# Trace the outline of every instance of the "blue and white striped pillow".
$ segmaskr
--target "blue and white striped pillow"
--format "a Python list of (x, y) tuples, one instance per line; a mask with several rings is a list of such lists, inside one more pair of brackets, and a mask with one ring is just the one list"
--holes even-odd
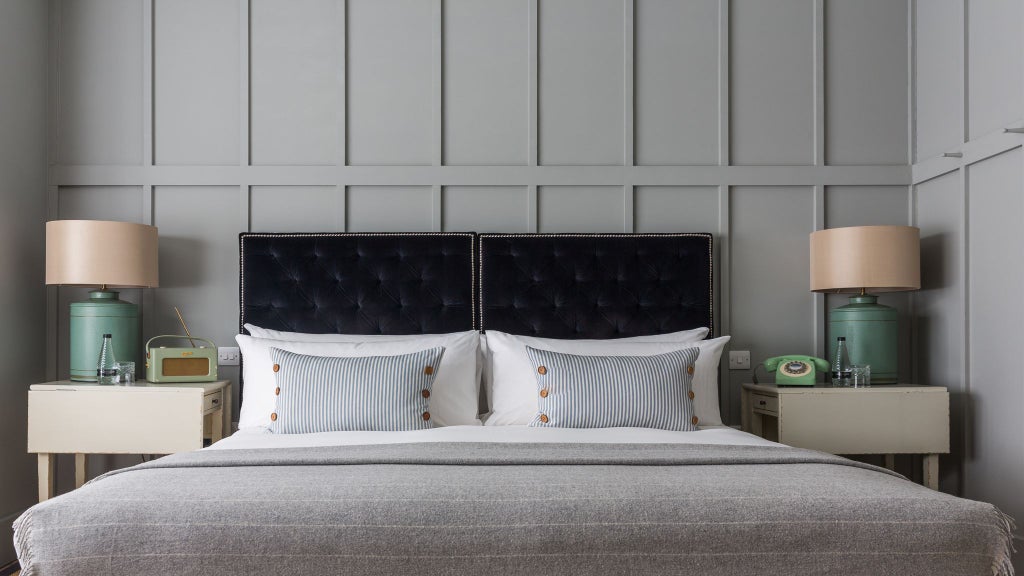
[(445, 348), (437, 347), (404, 355), (352, 357), (323, 357), (298, 354), (275, 348), (270, 349), (276, 381), (276, 405), (269, 428), (272, 433), (291, 434), (336, 431), (393, 431), (425, 429), (433, 427), (429, 411), (430, 395)]
[(695, 363), (700, 352), (699, 348), (689, 348), (652, 356), (585, 356), (561, 353), (526, 347), (537, 380), (539, 412), (529, 426), (570, 428), (641, 427), (682, 431), (696, 430), (697, 419), (694, 415), (691, 382)]

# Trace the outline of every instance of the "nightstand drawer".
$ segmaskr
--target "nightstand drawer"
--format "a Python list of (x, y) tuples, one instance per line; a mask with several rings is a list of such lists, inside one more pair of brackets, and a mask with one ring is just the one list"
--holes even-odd
[(217, 391), (213, 393), (205, 395), (203, 399), (203, 414), (209, 414), (221, 408), (223, 404), (223, 391)]
[(753, 393), (755, 394), (751, 394), (751, 406), (754, 411), (774, 414), (778, 414), (778, 397)]

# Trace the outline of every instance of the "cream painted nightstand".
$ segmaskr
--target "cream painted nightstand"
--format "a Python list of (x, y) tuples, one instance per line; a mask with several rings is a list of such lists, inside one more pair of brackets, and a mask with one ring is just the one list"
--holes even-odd
[(924, 484), (930, 488), (938, 489), (938, 455), (949, 453), (949, 395), (946, 388), (937, 386), (881, 385), (864, 388), (834, 387), (827, 385), (780, 387), (773, 384), (746, 384), (742, 388), (742, 430), (768, 439), (792, 446), (836, 454), (885, 454), (886, 467), (892, 468), (894, 454), (924, 454)]
[[(54, 495), (54, 454), (75, 453), (76, 489), (86, 481), (86, 454), (168, 454), (202, 448), (205, 435), (216, 441), (230, 434), (231, 394), (229, 380), (212, 382), (188, 384), (152, 384), (141, 380), (132, 386), (111, 386), (80, 382), (63, 381), (32, 385), (29, 392), (28, 419), (28, 453), (38, 453), (39, 500), (43, 501)], [(205, 432), (209, 419), (209, 434)]]

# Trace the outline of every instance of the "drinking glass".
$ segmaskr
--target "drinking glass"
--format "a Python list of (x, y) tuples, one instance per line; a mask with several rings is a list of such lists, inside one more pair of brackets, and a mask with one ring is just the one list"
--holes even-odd
[(130, 386), (135, 384), (135, 363), (129, 361), (115, 362), (115, 368), (117, 372), (117, 383), (121, 385), (126, 385)]
[(851, 365), (850, 386), (855, 387), (870, 387), (871, 369), (870, 365)]

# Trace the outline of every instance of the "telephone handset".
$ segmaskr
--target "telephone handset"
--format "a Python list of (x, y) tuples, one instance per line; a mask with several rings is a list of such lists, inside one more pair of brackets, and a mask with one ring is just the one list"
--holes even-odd
[(828, 372), (829, 364), (826, 360), (809, 356), (793, 355), (791, 356), (781, 356), (769, 358), (764, 361), (766, 371), (775, 373), (776, 384), (781, 386), (794, 385), (806, 385), (813, 386), (816, 381), (816, 371)]

